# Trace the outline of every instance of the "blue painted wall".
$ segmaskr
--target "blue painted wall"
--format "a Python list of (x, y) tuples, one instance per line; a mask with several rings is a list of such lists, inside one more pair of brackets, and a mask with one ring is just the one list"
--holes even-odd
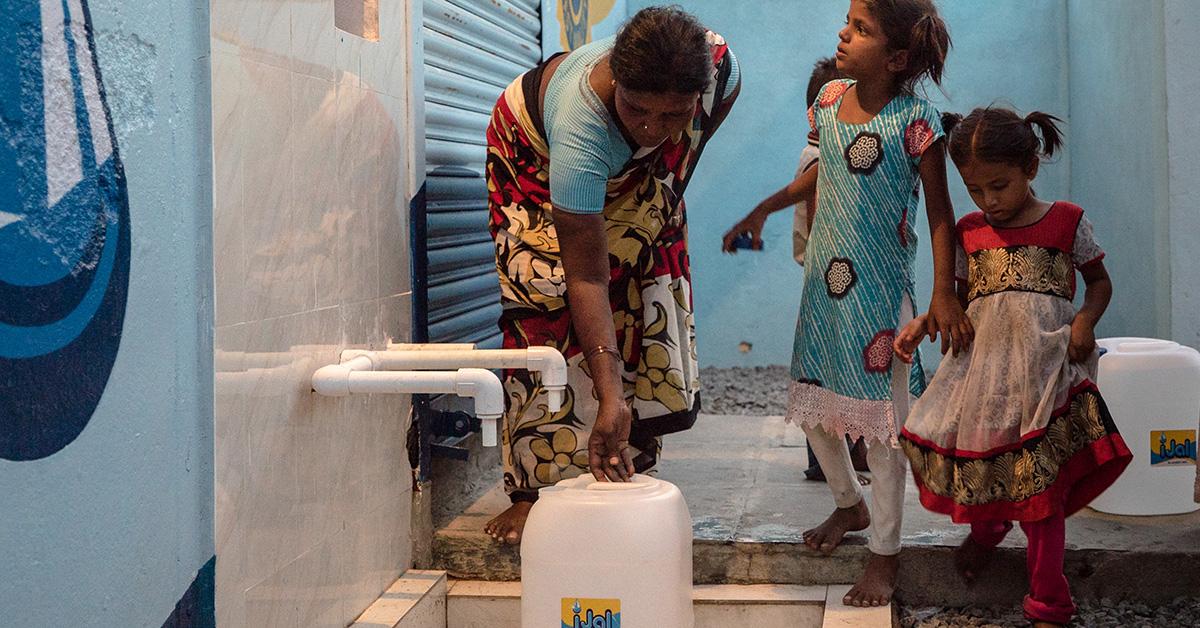
[(1171, 292), (1171, 338), (1200, 350), (1200, 272), (1196, 272), (1196, 261), (1200, 256), (1200, 172), (1200, 144), (1194, 140), (1200, 136), (1200, 118), (1194, 114), (1194, 105), (1200, 97), (1200, 45), (1200, 4), (1191, 0), (1166, 0), (1164, 5), (1166, 72), (1168, 156), (1167, 161), (1170, 216)]
[(626, 0), (541, 0), (541, 13), (543, 33), (542, 40), (542, 50), (543, 58), (548, 58), (555, 53), (565, 50), (572, 50), (592, 41), (612, 35), (627, 17)]
[(1114, 301), (1098, 330), (1102, 335), (1171, 337), (1168, 182), (1163, 2), (1140, 0), (1070, 0), (1069, 11), (1071, 132), (1067, 138), (1073, 159), (1071, 182), (1072, 198), (1089, 212), (1108, 255), (1106, 263), (1114, 282)]
[(1, 624), (15, 626), (205, 626), (213, 624), (212, 313), (210, 100), (208, 74), (208, 3), (99, 0), (46, 0), (11, 4), (0, 19), (0, 44), (7, 60), (0, 89), (7, 139), (0, 153), (0, 246), (6, 253), (0, 271), (0, 484)]
[[(789, 364), (804, 271), (791, 258), (790, 210), (779, 212), (768, 221), (764, 252), (725, 257), (719, 251), (720, 236), (761, 199), (791, 180), (807, 129), (804, 94), (814, 60), (833, 53), (849, 2), (799, 2), (783, 0), (732, 3), (721, 0), (683, 0), (680, 4), (728, 40), (743, 67), (743, 89), (733, 113), (708, 147), (687, 193), (700, 357), (703, 366)], [(948, 64), (944, 93), (933, 88), (929, 97), (941, 108), (959, 111), (1004, 100), (1023, 110), (1040, 109), (1066, 117), (1069, 109), (1066, 79), (1066, 3), (1057, 1), (1015, 0), (1000, 3), (958, 0), (940, 3), (955, 43)], [(918, 263), (918, 308), (927, 307), (931, 286), (932, 258), (928, 248), (928, 228), (922, 213), (917, 229), (922, 247)], [(1070, 159), (1064, 158), (1042, 169), (1038, 192), (1052, 198), (1067, 195)], [(975, 209), (953, 169), (949, 174), (953, 202), (959, 216)], [(629, 0), (629, 14), (657, 2)], [(750, 354), (737, 351), (742, 340), (753, 344)]]

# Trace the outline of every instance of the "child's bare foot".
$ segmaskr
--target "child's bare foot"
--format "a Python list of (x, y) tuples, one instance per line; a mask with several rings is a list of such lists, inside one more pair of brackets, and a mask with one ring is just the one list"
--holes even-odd
[(859, 472), (864, 472), (869, 471), (869, 465), (867, 461), (866, 448), (865, 442), (861, 438), (850, 446), (850, 450), (852, 465), (855, 470)]
[(484, 531), (497, 541), (513, 545), (519, 545), (527, 518), (533, 503), (526, 501), (516, 501), (509, 508), (486, 524)]
[(863, 574), (843, 599), (843, 603), (848, 606), (863, 607), (874, 607), (887, 605), (891, 600), (897, 581), (899, 562), (899, 555), (887, 556), (872, 554)]
[(810, 548), (826, 554), (832, 553), (842, 541), (846, 533), (864, 530), (870, 525), (870, 517), (868, 509), (864, 501), (860, 500), (855, 506), (837, 509), (821, 524), (815, 528), (804, 532), (803, 537), (805, 544)]
[(1039, 621), (1033, 621), (1032, 624), (1033, 628), (1062, 628), (1066, 625), (1051, 622)]
[[(826, 482), (827, 480), (823, 472), (819, 468), (807, 470), (805, 472), (806, 480), (818, 482)], [(871, 481), (870, 479), (861, 473), (857, 473), (856, 478), (861, 487), (870, 485)]]
[(990, 563), (994, 553), (994, 548), (986, 547), (976, 542), (969, 534), (963, 542), (955, 552), (954, 557), (955, 566), (960, 575), (968, 585), (972, 585), (980, 573)]

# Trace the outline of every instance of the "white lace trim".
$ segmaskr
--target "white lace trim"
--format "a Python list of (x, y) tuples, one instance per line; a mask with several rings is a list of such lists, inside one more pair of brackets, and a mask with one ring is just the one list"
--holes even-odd
[(856, 440), (861, 437), (868, 442), (875, 441), (898, 447), (895, 408), (893, 400), (865, 400), (840, 395), (820, 386), (796, 381), (792, 381), (789, 387), (789, 403), (785, 422), (803, 426), (819, 427), (832, 434), (845, 434)]

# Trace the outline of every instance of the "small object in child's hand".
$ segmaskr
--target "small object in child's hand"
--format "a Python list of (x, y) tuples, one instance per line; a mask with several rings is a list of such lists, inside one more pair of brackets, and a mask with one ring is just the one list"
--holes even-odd
[(732, 240), (731, 245), (734, 250), (741, 249), (761, 251), (763, 246), (755, 247), (754, 248), (752, 236), (748, 233), (743, 233)]

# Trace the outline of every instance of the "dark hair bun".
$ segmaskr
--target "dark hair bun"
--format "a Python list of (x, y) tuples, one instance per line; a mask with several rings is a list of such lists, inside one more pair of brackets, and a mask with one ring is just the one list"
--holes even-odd
[(622, 87), (636, 91), (690, 93), (704, 91), (710, 78), (712, 61), (706, 30), (695, 17), (675, 6), (656, 6), (642, 9), (626, 22), (617, 35), (610, 59), (610, 65), (615, 79)]

